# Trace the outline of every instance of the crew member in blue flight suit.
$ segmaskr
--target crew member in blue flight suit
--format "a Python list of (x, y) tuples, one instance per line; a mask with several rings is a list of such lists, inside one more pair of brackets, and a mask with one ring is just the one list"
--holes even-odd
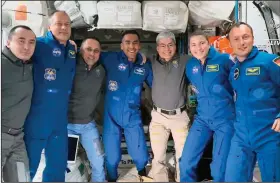
[(148, 161), (148, 154), (141, 116), (140, 106), (143, 83), (146, 82), (151, 88), (152, 82), (152, 70), (150, 62), (143, 62), (141, 55), (137, 52), (140, 50), (140, 35), (135, 31), (131, 30), (123, 33), (121, 45), (122, 52), (103, 52), (101, 55), (101, 62), (104, 66), (107, 74), (105, 102), (103, 133), (103, 139), (105, 154), (106, 166), (108, 178), (108, 181), (116, 181), (118, 177), (117, 167), (121, 159), (121, 143), (122, 129), (125, 136), (128, 152), (132, 158), (135, 165), (136, 165), (140, 179), (147, 178), (145, 167)]
[(231, 142), (231, 146), (228, 158), (225, 181), (232, 182), (251, 182), (254, 168), (257, 160), (260, 169), (263, 182), (280, 182), (280, 105), (280, 57), (276, 55), (266, 53), (260, 51), (253, 45), (254, 41), (253, 31), (250, 25), (241, 22), (233, 25), (230, 29), (229, 36), (230, 43), (236, 56), (236, 64), (232, 69), (230, 75), (230, 81), (235, 92), (236, 121), (235, 126), (235, 133)]
[(67, 128), (68, 120), (67, 115), (69, 95), (72, 87), (72, 82), (75, 71), (76, 60), (75, 55), (76, 55), (74, 46), (70, 44), (68, 40), (70, 37), (71, 31), (70, 18), (64, 11), (57, 11), (51, 16), (50, 20), (49, 31), (46, 36), (37, 38), (37, 43), (32, 60), (34, 64), (33, 72), (34, 76), (34, 89), (31, 108), (25, 123), (25, 141), (29, 159), (31, 179), (33, 179), (36, 173), (41, 157), (41, 151), (45, 148), (46, 166), (43, 173), (43, 182), (61, 182), (65, 181), (65, 172), (67, 164), (68, 147), (67, 142)]
[(190, 182), (197, 181), (196, 169), (205, 148), (211, 138), (214, 138), (213, 154), (211, 166), (211, 174), (214, 181), (223, 182), (224, 178), (227, 157), (230, 146), (230, 141), (233, 135), (233, 126), (235, 115), (233, 97), (233, 91), (228, 79), (230, 70), (234, 63), (228, 54), (221, 54), (212, 47), (210, 47), (207, 37), (201, 32), (197, 31), (190, 38), (190, 50), (193, 57), (186, 65), (186, 75), (192, 86), (192, 90), (196, 93), (198, 103), (197, 110), (197, 114), (195, 118), (186, 140), (182, 155), (179, 161), (180, 171), (180, 181), (185, 182)]

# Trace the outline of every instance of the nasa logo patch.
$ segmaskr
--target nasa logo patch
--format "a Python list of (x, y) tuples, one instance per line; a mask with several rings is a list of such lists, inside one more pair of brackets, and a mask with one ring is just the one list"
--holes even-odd
[(53, 56), (57, 57), (61, 56), (61, 50), (58, 48), (54, 48), (52, 52)]

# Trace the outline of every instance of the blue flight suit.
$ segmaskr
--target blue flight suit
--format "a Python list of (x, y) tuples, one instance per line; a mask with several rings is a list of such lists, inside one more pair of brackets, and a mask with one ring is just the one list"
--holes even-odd
[(128, 152), (132, 158), (136, 166), (138, 171), (144, 169), (148, 161), (148, 154), (142, 121), (140, 108), (142, 88), (145, 81), (151, 88), (153, 75), (151, 64), (150, 62), (142, 63), (142, 58), (140, 54), (138, 54), (135, 63), (128, 61), (127, 57), (123, 51), (119, 52), (107, 52), (101, 54), (101, 63), (103, 63), (107, 75), (106, 78), (106, 84), (105, 105), (104, 112), (103, 139), (105, 154), (105, 159), (108, 178), (109, 181), (116, 181), (118, 177), (117, 168), (121, 158), (121, 143), (122, 129), (125, 136)]
[(47, 36), (37, 38), (36, 48), (32, 58), (33, 64), (34, 88), (31, 108), (25, 123), (25, 141), (29, 158), (31, 179), (33, 179), (36, 173), (40, 161), (42, 149), (45, 149), (46, 167), (43, 173), (43, 182), (61, 182), (65, 181), (65, 172), (67, 164), (68, 150), (68, 141), (67, 128), (68, 120), (67, 116), (69, 96), (72, 88), (72, 82), (74, 77), (76, 64), (76, 55), (74, 46), (67, 42), (66, 46), (59, 43), (54, 37), (51, 32), (47, 32)]
[(235, 92), (236, 121), (234, 125), (235, 133), (232, 139), (231, 146), (228, 158), (225, 180), (231, 182), (239, 182), (243, 181), (248, 182), (252, 181), (252, 175), (257, 159), (263, 182), (280, 182), (280, 134), (271, 129), (276, 118), (280, 118), (280, 57), (260, 51), (254, 46), (251, 52), (246, 59), (242, 63), (237, 60), (237, 64), (232, 69), (230, 75), (230, 81)]
[(197, 114), (195, 117), (194, 122), (190, 130), (186, 140), (182, 155), (179, 161), (180, 173), (180, 181), (185, 182), (190, 182), (197, 181), (196, 168), (203, 154), (203, 152), (210, 139), (214, 136), (213, 155), (211, 166), (211, 174), (214, 180), (220, 182), (224, 181), (224, 177), (227, 157), (230, 146), (230, 141), (234, 132), (233, 127), (235, 116), (233, 97), (233, 91), (228, 79), (230, 70), (234, 63), (230, 58), (228, 54), (221, 54), (212, 47), (210, 48), (205, 62), (203, 66), (200, 61), (193, 57), (186, 65), (186, 75), (192, 86), (192, 90), (196, 93), (198, 105), (197, 108)]

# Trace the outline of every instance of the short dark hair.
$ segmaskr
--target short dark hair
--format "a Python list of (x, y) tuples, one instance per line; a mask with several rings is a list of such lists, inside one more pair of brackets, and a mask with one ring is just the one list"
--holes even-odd
[(137, 36), (140, 42), (140, 37), (139, 33), (135, 30), (127, 30), (123, 32), (121, 38), (121, 42), (123, 40), (124, 36), (128, 34), (132, 34), (137, 35)]
[(233, 24), (232, 24), (228, 30), (227, 33), (227, 34), (229, 38), (229, 34), (233, 28), (238, 28), (242, 25), (243, 25), (247, 26), (250, 30), (253, 36), (253, 31), (252, 27), (248, 24), (244, 22), (238, 22)]
[(205, 38), (209, 43), (208, 36), (200, 29), (195, 30), (192, 34), (191, 32), (191, 35), (189, 37), (189, 41), (192, 37), (197, 36), (201, 36), (205, 37)]
[(82, 41), (80, 48), (81, 47), (83, 47), (83, 45), (86, 41), (91, 39), (97, 41), (99, 44), (101, 48), (101, 43), (99, 39), (96, 37), (89, 37), (85, 39)]
[(19, 28), (20, 28), (31, 31), (34, 33), (35, 37), (36, 37), (36, 36), (32, 29), (29, 27), (25, 25), (16, 25), (18, 26), (14, 26), (9, 32), (8, 36), (8, 40), (11, 40), (13, 36), (14, 35), (16, 30)]
[(101, 44), (99, 39), (96, 37), (89, 37), (85, 39), (84, 39), (81, 44), (80, 49), (84, 46), (85, 42), (90, 39), (97, 41), (99, 44), (101, 49)]

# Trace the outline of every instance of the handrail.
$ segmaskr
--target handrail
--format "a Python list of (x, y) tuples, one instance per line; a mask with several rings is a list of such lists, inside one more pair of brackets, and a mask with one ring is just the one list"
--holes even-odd
[(239, 12), (239, 4), (238, 0), (236, 0), (235, 3), (235, 22), (238, 22), (239, 20), (239, 16), (238, 18)]

